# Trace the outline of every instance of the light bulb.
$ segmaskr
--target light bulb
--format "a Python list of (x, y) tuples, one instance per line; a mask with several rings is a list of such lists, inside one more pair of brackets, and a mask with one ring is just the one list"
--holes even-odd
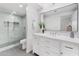
[(20, 3), (19, 7), (23, 7), (22, 3), (21, 5)]

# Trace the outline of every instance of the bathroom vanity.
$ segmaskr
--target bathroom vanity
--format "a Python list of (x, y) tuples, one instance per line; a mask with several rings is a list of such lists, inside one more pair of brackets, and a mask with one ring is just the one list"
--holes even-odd
[(35, 53), (41, 56), (78, 56), (79, 54), (79, 39), (77, 38), (72, 38), (63, 36), (55, 35), (46, 34), (45, 32), (45, 34), (39, 33), (35, 33), (34, 35), (33, 48), (33, 53)]
[[(79, 31), (78, 26), (78, 4), (71, 4), (71, 5), (61, 8), (60, 8), (53, 10), (47, 12), (41, 13), (41, 22), (44, 22), (45, 24), (46, 31), (52, 31), (47, 33), (45, 33), (47, 32), (43, 33), (38, 32), (40, 33), (34, 33), (33, 46), (33, 53), (35, 53), (41, 56), (78, 56), (79, 54), (79, 36), (77, 38), (77, 35), (78, 35), (79, 35), (79, 34), (74, 34), (74, 38), (69, 32), (75, 32), (73, 33), (77, 32)], [(71, 26), (70, 30), (66, 28), (70, 27), (68, 26)], [(64, 34), (62, 32), (63, 30)], [(53, 30), (53, 35), (52, 33)], [(57, 33), (60, 32), (59, 34)], [(63, 35), (60, 35), (61, 34)]]

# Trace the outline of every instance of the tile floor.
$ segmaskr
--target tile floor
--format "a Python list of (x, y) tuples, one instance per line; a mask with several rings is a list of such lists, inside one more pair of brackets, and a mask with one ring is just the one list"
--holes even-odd
[(15, 47), (5, 51), (1, 52), (0, 51), (0, 56), (36, 56), (31, 53), (26, 54), (26, 51), (21, 49), (21, 47), (19, 46), (17, 47)]

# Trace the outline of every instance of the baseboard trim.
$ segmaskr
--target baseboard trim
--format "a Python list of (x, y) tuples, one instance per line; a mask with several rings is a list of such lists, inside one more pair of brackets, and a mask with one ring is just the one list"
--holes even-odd
[(1, 48), (0, 47), (0, 52), (2, 52), (12, 48), (20, 45), (19, 41), (18, 43), (14, 44)]

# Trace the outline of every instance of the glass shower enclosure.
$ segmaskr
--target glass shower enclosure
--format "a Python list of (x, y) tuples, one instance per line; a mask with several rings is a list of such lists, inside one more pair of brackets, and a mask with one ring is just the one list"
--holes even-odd
[(12, 44), (15, 44), (19, 42), (20, 40), (25, 38), (26, 36), (26, 31), (25, 33), (26, 30), (25, 25), (25, 21), (26, 17), (24, 17), (24, 18), (20, 16), (14, 15), (14, 12), (10, 13), (2, 12), (0, 10), (0, 48), (2, 48), (8, 46)]

